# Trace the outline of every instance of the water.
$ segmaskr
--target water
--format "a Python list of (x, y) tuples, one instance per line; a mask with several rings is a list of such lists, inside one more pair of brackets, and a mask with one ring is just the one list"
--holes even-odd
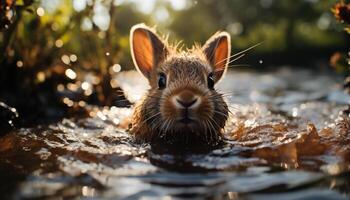
[[(154, 146), (135, 144), (126, 131), (132, 110), (127, 108), (105, 108), (89, 107), (91, 117), (80, 119), (65, 119), (54, 124), (29, 128), (19, 128), (0, 138), (0, 194), (3, 198), (54, 199), (61, 196), (66, 198), (129, 199), (170, 199), (174, 198), (197, 199), (207, 198), (224, 199), (350, 199), (350, 119), (342, 113), (350, 97), (342, 93), (339, 85), (341, 78), (332, 77), (308, 71), (283, 68), (275, 72), (268, 73), (242, 72), (228, 72), (226, 79), (220, 83), (219, 90), (226, 92), (232, 114), (226, 128), (227, 141), (223, 145), (211, 150), (184, 148), (180, 151), (161, 144)], [(132, 101), (138, 99), (142, 89), (139, 77), (132, 73), (120, 74), (117, 80), (123, 80), (123, 87)], [(140, 88), (135, 94), (133, 86), (136, 82)]]

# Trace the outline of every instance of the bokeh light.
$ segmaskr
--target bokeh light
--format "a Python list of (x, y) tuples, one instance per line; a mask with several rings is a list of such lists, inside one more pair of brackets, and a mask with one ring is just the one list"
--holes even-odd
[(44, 8), (40, 7), (38, 8), (37, 8), (36, 12), (38, 16), (42, 17), (43, 16), (45, 15), (45, 11)]
[(77, 75), (72, 69), (67, 69), (65, 72), (65, 74), (68, 78), (73, 79), (74, 79), (78, 76)]

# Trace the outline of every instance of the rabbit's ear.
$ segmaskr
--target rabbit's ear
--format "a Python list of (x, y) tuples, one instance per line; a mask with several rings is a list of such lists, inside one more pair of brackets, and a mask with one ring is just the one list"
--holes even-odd
[(150, 79), (152, 72), (157, 65), (165, 58), (168, 53), (167, 47), (163, 42), (150, 28), (143, 24), (134, 25), (131, 29), (130, 36), (130, 41), (131, 53), (133, 60), (134, 64), (140, 73), (141, 72), (146, 78)]
[(209, 39), (208, 39), (202, 49), (213, 69), (215, 77), (215, 82), (216, 82), (221, 79), (227, 68), (229, 62), (231, 49), (231, 44), (230, 35), (226, 32), (219, 32), (215, 34)]

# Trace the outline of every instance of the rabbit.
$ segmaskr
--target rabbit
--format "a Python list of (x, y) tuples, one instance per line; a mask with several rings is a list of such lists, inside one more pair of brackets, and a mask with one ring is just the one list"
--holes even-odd
[(228, 107), (221, 94), (215, 90), (215, 86), (224, 75), (227, 69), (231, 49), (230, 36), (227, 32), (218, 32), (208, 39), (204, 46), (194, 45), (192, 48), (185, 51), (181, 51), (174, 46), (169, 45), (167, 42), (157, 35), (155, 30), (143, 24), (137, 24), (132, 27), (130, 33), (130, 46), (133, 62), (138, 72), (139, 72), (148, 79), (150, 88), (145, 96), (135, 105), (130, 131), (137, 141), (153, 143), (161, 140), (162, 141), (171, 144), (183, 143), (188, 144), (196, 143), (216, 145), (223, 139), (223, 129), (228, 117)]

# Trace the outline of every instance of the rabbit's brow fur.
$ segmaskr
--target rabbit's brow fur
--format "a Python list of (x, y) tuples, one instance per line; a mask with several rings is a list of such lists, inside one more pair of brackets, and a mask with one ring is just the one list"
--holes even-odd
[[(164, 56), (158, 55), (154, 55), (159, 61), (150, 74), (149, 81), (151, 87), (145, 96), (135, 106), (132, 123), (132, 127), (130, 131), (135, 137), (139, 141), (153, 142), (161, 139), (170, 143), (196, 143), (217, 144), (222, 137), (222, 132), (226, 121), (228, 117), (228, 108), (221, 94), (213, 89), (209, 89), (207, 79), (208, 75), (214, 71), (213, 67), (205, 53), (202, 46), (195, 44), (192, 48), (183, 50), (184, 48), (178, 43), (174, 45), (169, 45), (166, 38), (162, 39), (155, 34), (155, 30), (148, 28), (165, 46), (156, 45), (152, 48), (163, 48), (153, 50), (160, 53), (166, 49)], [(173, 96), (184, 91), (189, 91), (191, 94), (200, 96), (201, 103), (198, 109), (191, 111), (197, 123), (185, 126), (176, 122), (175, 117), (179, 111), (176, 109), (171, 100)], [(158, 83), (159, 73), (164, 73), (167, 78), (166, 88), (161, 91), (158, 87)], [(221, 33), (217, 33), (208, 40), (209, 42)]]

